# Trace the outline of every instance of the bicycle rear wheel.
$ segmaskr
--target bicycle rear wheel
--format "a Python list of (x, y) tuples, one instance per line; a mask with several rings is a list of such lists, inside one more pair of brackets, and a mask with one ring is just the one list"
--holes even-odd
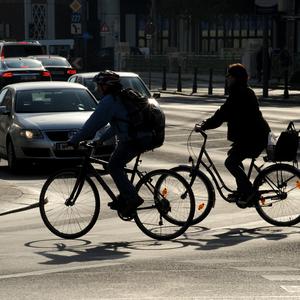
[(137, 183), (136, 188), (139, 195), (145, 202), (137, 209), (137, 213), (135, 217), (135, 222), (142, 232), (154, 239), (161, 240), (169, 240), (178, 237), (187, 230), (193, 218), (195, 207), (194, 195), (187, 181), (181, 176), (175, 172), (163, 169), (151, 171), (146, 175)]
[[(205, 174), (197, 169), (195, 180), (191, 187), (194, 194), (195, 200), (195, 213), (191, 225), (197, 224), (206, 218), (210, 212), (214, 205), (215, 201), (215, 191), (213, 186)], [(186, 165), (182, 165), (171, 169), (179, 174), (184, 177), (189, 184), (191, 181), (191, 173), (193, 170), (191, 166)]]
[(260, 199), (255, 206), (258, 213), (264, 220), (273, 225), (280, 226), (291, 226), (300, 222), (300, 174), (299, 170), (292, 166), (287, 164), (275, 164), (262, 171), (262, 172), (254, 182), (254, 186), (259, 186)]
[(42, 188), (39, 201), (40, 212), (43, 222), (50, 231), (61, 238), (72, 239), (80, 237), (89, 232), (97, 220), (100, 210), (100, 201), (98, 191), (94, 183), (87, 175), (81, 190), (74, 204), (68, 204), (66, 202), (73, 190), (78, 176), (78, 168), (62, 170), (50, 176), (46, 181)]

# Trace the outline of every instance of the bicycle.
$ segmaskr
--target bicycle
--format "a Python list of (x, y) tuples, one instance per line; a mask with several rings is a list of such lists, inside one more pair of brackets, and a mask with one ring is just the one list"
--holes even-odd
[[(81, 146), (82, 161), (80, 165), (73, 168), (60, 170), (49, 176), (42, 188), (39, 200), (40, 214), (45, 225), (50, 231), (61, 238), (74, 239), (82, 236), (90, 231), (97, 221), (100, 211), (100, 196), (97, 188), (92, 178), (95, 178), (103, 189), (114, 202), (118, 199), (103, 177), (108, 174), (107, 169), (108, 162), (94, 157), (93, 153), (95, 144), (84, 142)], [(133, 217), (126, 217), (118, 210), (119, 217), (125, 221), (134, 220), (141, 231), (153, 239), (162, 240), (169, 240), (180, 236), (189, 226), (193, 218), (195, 207), (193, 192), (185, 179), (174, 171), (159, 169), (148, 172), (142, 172), (137, 168), (141, 162), (139, 154), (136, 158), (133, 168), (125, 168), (126, 172), (131, 175), (130, 179), (133, 183), (137, 175), (138, 179), (136, 186), (137, 192), (144, 202), (137, 210)], [(68, 149), (65, 143), (57, 143), (57, 149)], [(103, 169), (96, 169), (92, 164), (100, 165)]]
[[(257, 192), (258, 197), (246, 206), (249, 207), (254, 207), (258, 213), (264, 220), (273, 225), (280, 226), (289, 226), (294, 225), (300, 222), (300, 171), (295, 165), (279, 162), (274, 162), (265, 168), (265, 164), (269, 161), (266, 157), (264, 162), (260, 167), (255, 163), (256, 159), (252, 158), (247, 175), (250, 180), (253, 170), (258, 173), (253, 182), (253, 186)], [(228, 197), (229, 193), (234, 193), (225, 183), (208, 153), (206, 149), (207, 135), (200, 127), (197, 131), (203, 136), (203, 142), (198, 155), (196, 163), (190, 154), (189, 160), (192, 165), (180, 165), (171, 169), (184, 177), (190, 184), (194, 193), (196, 204), (195, 214), (192, 223), (193, 226), (206, 218), (215, 204), (216, 197), (214, 183), (220, 196), (227, 202), (233, 202)], [(189, 136), (188, 141), (188, 149), (191, 155), (192, 145), (191, 138), (192, 134), (196, 130), (193, 130)], [(199, 168), (203, 167), (211, 177), (211, 179)], [(237, 203), (235, 204), (241, 208), (246, 208)]]

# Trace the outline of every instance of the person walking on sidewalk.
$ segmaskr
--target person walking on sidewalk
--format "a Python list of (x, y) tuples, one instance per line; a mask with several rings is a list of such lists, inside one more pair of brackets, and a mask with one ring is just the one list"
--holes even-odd
[(270, 129), (269, 125), (263, 117), (259, 107), (257, 98), (254, 92), (248, 85), (248, 75), (244, 65), (236, 63), (229, 66), (227, 76), (229, 91), (229, 95), (224, 104), (209, 118), (202, 123), (200, 128), (204, 130), (217, 128), (227, 121), (228, 132), (227, 130), (227, 139), (233, 142), (226, 158), (225, 165), (231, 174), (235, 177), (237, 186), (237, 191), (230, 195), (231, 200), (236, 202), (242, 207), (246, 207), (250, 201), (257, 196), (253, 189), (252, 184), (245, 173), (242, 161), (247, 158), (257, 158), (267, 146), (268, 136)]
[(120, 210), (123, 216), (131, 216), (135, 211), (137, 207), (141, 205), (143, 201), (138, 195), (135, 188), (128, 178), (124, 169), (127, 163), (139, 154), (146, 151), (151, 143), (152, 137), (149, 133), (141, 134), (138, 141), (132, 139), (129, 133), (129, 120), (128, 112), (119, 95), (122, 88), (120, 81), (119, 75), (112, 71), (107, 70), (96, 75), (94, 81), (97, 85), (98, 90), (102, 96), (96, 109), (78, 133), (72, 137), (68, 144), (75, 146), (83, 140), (93, 139), (97, 131), (105, 126), (109, 123), (110, 125), (106, 131), (102, 135), (98, 141), (100, 144), (104, 141), (116, 135), (117, 141), (116, 146), (110, 157), (108, 165), (108, 170), (116, 185), (120, 193), (117, 203), (113, 202), (108, 203), (111, 209), (116, 209)]

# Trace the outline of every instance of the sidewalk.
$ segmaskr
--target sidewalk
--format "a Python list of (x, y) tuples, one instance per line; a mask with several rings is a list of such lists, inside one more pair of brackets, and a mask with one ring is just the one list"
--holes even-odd
[(37, 208), (38, 206), (39, 195), (36, 191), (29, 189), (31, 188), (25, 189), (25, 188), (21, 190), (17, 185), (9, 183), (3, 180), (0, 180), (0, 217), (10, 214), (28, 210), (33, 208)]
[[(197, 92), (193, 94), (194, 74), (181, 74), (181, 92), (178, 91), (178, 74), (174, 73), (166, 73), (166, 90), (162, 90), (163, 82), (163, 73), (154, 73), (140, 72), (139, 74), (151, 90), (152, 91), (160, 91), (161, 93), (189, 95), (203, 97), (218, 97), (225, 98), (224, 92), (225, 90), (225, 80), (224, 76), (217, 75), (213, 76), (211, 91), (209, 95), (209, 75), (197, 75)], [(278, 84), (274, 82), (270, 81), (268, 93), (268, 97), (264, 98), (263, 95), (263, 89), (262, 84), (258, 84), (255, 80), (249, 80), (249, 84), (253, 89), (259, 98), (265, 101), (283, 101), (287, 103), (300, 103), (300, 90), (288, 90), (288, 98), (284, 98), (284, 93), (285, 93), (283, 84)]]

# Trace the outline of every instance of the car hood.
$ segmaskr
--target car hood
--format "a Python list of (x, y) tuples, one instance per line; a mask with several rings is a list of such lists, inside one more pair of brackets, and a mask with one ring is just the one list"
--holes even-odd
[(74, 129), (81, 128), (82, 126), (92, 113), (92, 111), (87, 112), (74, 112), (52, 113), (31, 113), (17, 114), (16, 116), (17, 120), (16, 121), (22, 128), (29, 129), (52, 130), (70, 129)]

